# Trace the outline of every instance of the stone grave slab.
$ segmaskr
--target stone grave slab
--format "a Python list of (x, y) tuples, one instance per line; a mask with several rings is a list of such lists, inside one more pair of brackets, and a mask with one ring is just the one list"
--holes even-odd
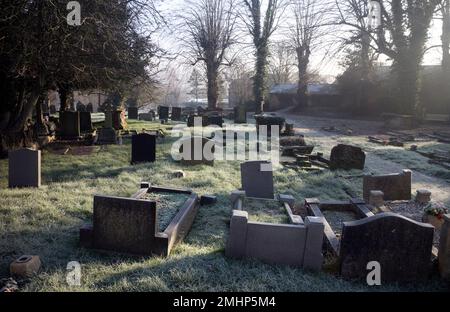
[(241, 164), (241, 179), (242, 189), (246, 192), (246, 196), (250, 197), (272, 199), (274, 199), (273, 169), (271, 163), (267, 161), (249, 161)]
[(9, 151), (9, 188), (24, 187), (41, 187), (41, 151), (37, 150), (27, 149), (18, 149), (20, 150)]
[(134, 135), (132, 137), (132, 156), (131, 163), (135, 164), (143, 162), (154, 162), (156, 159), (156, 135), (144, 133), (140, 134)]
[(334, 170), (338, 169), (342, 169), (347, 170), (356, 169), (363, 170), (365, 165), (365, 160), (366, 156), (362, 149), (358, 147), (343, 144), (339, 144), (332, 149), (330, 159), (330, 169)]
[(340, 247), (340, 269), (342, 277), (350, 279), (366, 279), (368, 273), (367, 266), (369, 262), (376, 261), (381, 264), (381, 282), (407, 282), (425, 280), (429, 277), (431, 269), (431, 260), (434, 228), (430, 225), (423, 223), (419, 223), (394, 213), (384, 213), (356, 221), (344, 223)]
[(376, 176), (368, 175), (364, 176), (363, 181), (363, 198), (368, 203), (370, 195), (370, 191), (377, 190), (383, 192), (384, 196), (384, 200), (390, 201), (399, 200), (411, 200), (412, 196), (411, 195), (412, 172), (409, 170), (403, 170), (403, 172), (398, 174), (382, 175)]

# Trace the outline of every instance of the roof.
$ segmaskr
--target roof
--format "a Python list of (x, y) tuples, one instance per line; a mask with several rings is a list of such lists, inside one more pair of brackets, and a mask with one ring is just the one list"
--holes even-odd
[[(335, 95), (340, 94), (338, 90), (337, 85), (333, 84), (308, 84), (308, 95)], [(269, 94), (296, 94), (298, 85), (296, 84), (280, 84), (272, 87)]]

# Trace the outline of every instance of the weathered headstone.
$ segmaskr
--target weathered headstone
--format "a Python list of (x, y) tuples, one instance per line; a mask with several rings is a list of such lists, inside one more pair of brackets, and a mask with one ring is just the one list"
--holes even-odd
[(432, 195), (431, 191), (425, 190), (426, 189), (421, 189), (416, 191), (416, 197), (415, 199), (417, 203), (424, 205), (424, 204), (428, 204), (431, 200), (431, 195)]
[(86, 107), (86, 111), (92, 113), (94, 112), (93, 105), (92, 103), (88, 103)]
[(364, 152), (363, 152), (361, 148), (343, 144), (339, 144), (332, 149), (330, 159), (330, 167), (332, 170), (341, 169), (347, 170), (356, 169), (363, 170), (365, 165), (365, 160), (366, 156)]
[(182, 108), (180, 107), (172, 107), (172, 111), (171, 120), (176, 121), (181, 121), (182, 119)]
[(96, 143), (96, 144), (101, 145), (116, 144), (118, 140), (118, 135), (116, 130), (112, 128), (101, 128), (99, 129), (98, 130), (98, 137)]
[(104, 114), (105, 114), (104, 128), (113, 128), (113, 112), (110, 110), (106, 110)]
[(409, 170), (403, 170), (403, 172), (399, 174), (395, 174), (375, 176), (368, 175), (364, 176), (363, 181), (363, 198), (368, 203), (370, 195), (370, 191), (374, 190), (378, 190), (384, 192), (384, 199), (389, 201), (398, 200), (411, 200), (411, 188), (412, 172)]
[(154, 121), (154, 118), (153, 114), (149, 113), (143, 113), (139, 114), (139, 120), (148, 121)]
[(128, 107), (128, 119), (133, 120), (137, 120), (138, 118), (138, 107)]
[(444, 215), (444, 223), (441, 228), (440, 237), (439, 250), (438, 257), (439, 265), (439, 269), (441, 276), (444, 280), (450, 281), (450, 215), (446, 214), (448, 215)]
[(208, 117), (208, 124), (211, 125), (216, 125), (220, 127), (224, 127), (223, 126), (224, 121), (222, 116), (217, 116), (213, 115)]
[(146, 132), (141, 134), (133, 135), (132, 138), (132, 159), (131, 161), (133, 164), (143, 162), (154, 162), (156, 158), (156, 135), (147, 134)]
[(274, 194), (273, 171), (272, 164), (267, 161), (249, 161), (241, 164), (241, 178), (242, 188), (246, 193), (247, 197), (274, 199)]
[(60, 113), (60, 132), (62, 137), (65, 138), (71, 139), (72, 138), (76, 138), (80, 137), (81, 133), (80, 132), (80, 112), (63, 111), (61, 112)]
[(245, 106), (241, 105), (234, 108), (234, 123), (238, 124), (247, 123), (246, 108)]
[(198, 165), (203, 164), (213, 166), (214, 164), (214, 156), (215, 148), (214, 141), (208, 139), (204, 137), (194, 137), (182, 140), (181, 145), (179, 150), (181, 155), (181, 160), (182, 164), (187, 165)]
[(158, 232), (157, 225), (156, 203), (153, 201), (139, 200), (122, 198), (95, 196), (94, 201), (93, 232), (93, 247), (99, 249), (109, 250), (134, 254), (152, 254), (152, 247), (156, 242), (155, 234)]
[(20, 150), (9, 151), (9, 188), (24, 187), (41, 187), (41, 151), (37, 150), (27, 149), (18, 149)]
[(91, 113), (89, 112), (80, 112), (80, 132), (83, 133), (91, 133), (93, 130), (93, 126), (92, 122)]
[(344, 278), (353, 279), (366, 279), (368, 273), (367, 266), (369, 262), (377, 261), (381, 266), (381, 283), (392, 282), (408, 282), (428, 279), (431, 268), (431, 259), (434, 228), (430, 225), (423, 223), (419, 223), (394, 213), (383, 213), (375, 216), (351, 222), (344, 223), (340, 247), (340, 256), (341, 274)]
[(163, 106), (159, 106), (158, 109), (159, 120), (167, 120), (169, 119), (170, 109), (169, 107)]

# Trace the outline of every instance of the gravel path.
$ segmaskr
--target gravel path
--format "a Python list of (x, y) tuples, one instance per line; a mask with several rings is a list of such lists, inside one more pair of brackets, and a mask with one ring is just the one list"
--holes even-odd
[[(287, 122), (294, 124), (297, 131), (305, 135), (306, 139), (313, 139), (321, 145), (321, 149), (329, 153), (332, 147), (340, 143), (340, 138), (344, 136), (346, 140), (363, 136), (366, 137), (369, 135), (378, 134), (382, 128), (382, 122), (372, 121), (322, 118), (307, 116), (294, 116), (290, 113), (280, 111), (277, 114), (286, 118)], [(432, 192), (434, 201), (446, 202), (450, 202), (450, 185), (445, 180), (429, 176), (414, 170), (413, 175), (413, 181), (412, 185), (413, 193), (418, 189), (427, 189)], [(375, 171), (380, 174), (386, 174), (400, 172), (405, 169), (403, 165), (396, 163), (392, 161), (383, 159), (367, 151), (366, 164), (366, 169)], [(320, 130), (324, 127), (328, 127), (333, 125), (342, 129), (351, 128), (354, 133), (350, 136), (337, 134)]]

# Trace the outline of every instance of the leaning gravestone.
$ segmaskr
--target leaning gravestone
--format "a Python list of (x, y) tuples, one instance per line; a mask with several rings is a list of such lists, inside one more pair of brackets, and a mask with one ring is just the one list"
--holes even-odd
[(156, 158), (156, 135), (146, 134), (148, 133), (141, 133), (143, 134), (132, 135), (132, 158), (131, 163), (133, 164), (143, 162), (154, 162)]
[(344, 222), (340, 248), (340, 268), (342, 277), (350, 279), (366, 279), (368, 273), (367, 266), (369, 262), (377, 261), (381, 266), (381, 283), (390, 282), (408, 282), (428, 279), (431, 269), (431, 262), (434, 227), (424, 223), (419, 223), (394, 213), (383, 213), (375, 216), (351, 222)]
[(137, 120), (138, 118), (138, 107), (128, 107), (128, 119)]
[(37, 150), (27, 149), (18, 149), (20, 150), (9, 151), (9, 188), (24, 187), (40, 187), (41, 183), (41, 151)]
[(63, 111), (61, 112), (60, 113), (60, 132), (62, 137), (65, 138), (70, 139), (75, 138), (79, 138), (81, 134), (80, 131), (80, 112)]
[(169, 116), (170, 108), (165, 106), (159, 106), (158, 108), (159, 120), (168, 120), (169, 118)]
[(364, 152), (363, 152), (361, 148), (343, 144), (339, 144), (332, 149), (330, 159), (330, 169), (334, 170), (338, 169), (342, 169), (347, 170), (356, 169), (363, 170), (365, 165), (365, 160), (366, 156)]
[(172, 107), (172, 111), (171, 120), (176, 121), (181, 121), (182, 119), (182, 108), (180, 107)]
[(91, 113), (89, 112), (80, 112), (80, 132), (83, 133), (91, 133), (93, 130), (93, 126), (92, 122)]
[(273, 169), (271, 163), (267, 161), (249, 161), (241, 164), (241, 181), (242, 187), (245, 192), (247, 197), (261, 198), (270, 199), (274, 199)]
[(392, 201), (397, 200), (411, 200), (412, 185), (412, 172), (409, 170), (403, 170), (403, 172), (399, 174), (380, 175), (378, 176), (367, 175), (363, 177), (363, 197), (366, 202), (368, 202), (370, 196), (370, 192), (374, 190), (378, 190), (384, 192), (384, 200)]

